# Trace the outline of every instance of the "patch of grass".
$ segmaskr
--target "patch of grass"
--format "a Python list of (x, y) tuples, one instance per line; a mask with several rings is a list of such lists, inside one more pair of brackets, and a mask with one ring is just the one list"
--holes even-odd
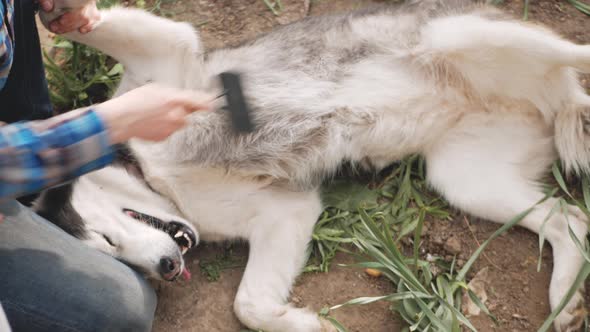
[[(472, 328), (470, 323), (460, 312), (462, 290), (468, 291), (465, 281), (465, 272), (456, 271), (454, 262), (448, 263), (437, 257), (428, 262), (420, 257), (422, 226), (427, 219), (442, 219), (451, 218), (447, 203), (429, 189), (426, 183), (424, 160), (417, 156), (411, 156), (396, 165), (390, 173), (382, 179), (372, 182), (369, 186), (348, 180), (336, 181), (324, 190), (323, 199), (327, 207), (314, 229), (311, 259), (306, 271), (327, 271), (331, 260), (337, 250), (350, 251), (341, 245), (348, 244), (356, 247), (362, 256), (356, 254), (362, 262), (353, 266), (377, 269), (395, 285), (397, 293), (378, 297), (365, 297), (352, 300), (344, 304), (325, 309), (321, 312), (339, 331), (346, 331), (345, 327), (329, 315), (330, 311), (344, 306), (365, 304), (377, 301), (388, 301), (395, 305), (391, 307), (415, 330), (435, 330), (456, 331), (461, 324)], [(401, 238), (408, 238), (412, 248), (403, 248)], [(483, 312), (488, 311), (482, 304)], [(436, 275), (433, 271), (443, 271)]]
[(202, 274), (211, 282), (219, 280), (221, 273), (221, 271), (230, 269), (239, 268), (245, 267), (247, 261), (242, 257), (237, 257), (233, 255), (233, 249), (231, 245), (224, 248), (223, 253), (210, 260), (202, 261), (199, 264)]
[[(60, 37), (55, 37), (55, 56), (50, 56), (44, 52), (45, 60), (46, 75), (49, 87), (51, 100), (58, 112), (68, 111), (73, 109), (82, 107), (106, 100), (111, 96), (119, 81), (123, 72), (123, 67), (102, 53), (92, 48), (66, 40)], [(98, 4), (99, 8), (107, 8), (117, 4), (118, 0), (100, 0)]]
[[(466, 277), (469, 270), (491, 241), (517, 224), (533, 207), (523, 212), (501, 227), (477, 249), (461, 269), (456, 268), (455, 261), (447, 262), (439, 258), (425, 260), (420, 255), (422, 226), (425, 219), (450, 218), (450, 212), (446, 203), (427, 188), (425, 181), (424, 162), (420, 157), (413, 156), (403, 161), (383, 180), (366, 185), (349, 181), (337, 181), (325, 189), (324, 197), (327, 207), (316, 226), (310, 261), (306, 271), (328, 271), (332, 257), (336, 251), (343, 250), (359, 257), (360, 263), (351, 266), (378, 270), (396, 287), (396, 293), (377, 297), (361, 297), (323, 310), (319, 313), (332, 322), (339, 331), (347, 331), (343, 325), (330, 316), (330, 312), (344, 306), (361, 305), (378, 301), (392, 302), (391, 308), (401, 316), (412, 331), (460, 331), (462, 326), (474, 331), (475, 327), (460, 313), (462, 296), (465, 292), (477, 306), (495, 321), (494, 316), (468, 287)], [(590, 181), (588, 177), (582, 177), (581, 181), (567, 183), (556, 163), (552, 168), (553, 180), (546, 188), (546, 197), (557, 197), (557, 205), (553, 212), (565, 212), (566, 203), (576, 205), (587, 213), (590, 208)], [(587, 262), (560, 307), (551, 314), (539, 331), (547, 331), (561, 309), (590, 274), (590, 251), (585, 239), (574, 239)], [(405, 237), (410, 240), (411, 248), (404, 246), (400, 240)], [(543, 230), (539, 238), (541, 248), (544, 241)], [(358, 250), (352, 253), (348, 248), (350, 244)]]
[[(117, 87), (124, 69), (122, 65), (98, 50), (65, 39), (58, 36), (54, 41), (54, 56), (44, 53), (48, 84), (50, 88), (50, 96), (53, 104), (59, 113), (101, 102), (109, 98)], [(163, 9), (162, 5), (175, 2), (177, 0), (155, 0), (152, 5), (147, 5), (145, 0), (134, 1), (135, 6), (163, 16), (171, 16), (175, 13)], [(99, 0), (97, 6), (102, 9), (121, 4), (120, 0)]]
[(174, 3), (177, 0), (155, 0), (151, 5), (147, 6), (145, 0), (138, 0), (136, 3), (136, 7), (144, 9), (160, 16), (172, 17), (178, 13), (171, 10), (164, 9), (162, 6)]
[[(361, 221), (360, 208), (372, 215), (378, 216), (381, 223), (389, 228), (396, 236), (396, 242), (407, 235), (414, 234), (412, 242), (419, 244), (421, 240), (421, 232), (422, 226), (426, 219), (450, 219), (450, 214), (447, 203), (429, 188), (426, 182), (424, 160), (416, 156), (412, 156), (395, 165), (392, 171), (384, 177), (367, 185), (348, 179), (339, 179), (326, 186), (323, 190), (322, 198), (326, 208), (314, 229), (311, 256), (309, 263), (305, 270), (326, 272), (333, 257), (337, 250), (343, 250), (342, 244), (353, 244), (355, 235), (363, 227)], [(417, 248), (412, 256), (417, 260), (418, 254)], [(417, 228), (419, 233), (414, 233)]]
[(119, 81), (124, 68), (110, 59), (105, 55), (95, 50), (80, 44), (74, 43), (58, 37), (54, 47), (58, 50), (55, 57), (51, 57), (45, 54), (45, 65), (52, 103), (60, 112), (86, 106), (106, 100), (111, 96)]
[(590, 16), (590, 4), (584, 2), (579, 0), (566, 0), (571, 4), (577, 9), (585, 14)]

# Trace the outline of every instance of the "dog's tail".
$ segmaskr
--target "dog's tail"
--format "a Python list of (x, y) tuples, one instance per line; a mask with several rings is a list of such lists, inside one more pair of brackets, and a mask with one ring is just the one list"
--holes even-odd
[(559, 112), (557, 114), (555, 121), (555, 143), (560, 157), (567, 173), (574, 173), (579, 174), (583, 173), (590, 174), (590, 96), (584, 94), (576, 98), (572, 98), (578, 102), (572, 102)]

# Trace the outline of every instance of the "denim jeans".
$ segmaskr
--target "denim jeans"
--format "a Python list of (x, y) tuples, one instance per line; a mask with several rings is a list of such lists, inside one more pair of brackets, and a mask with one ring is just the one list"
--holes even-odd
[(5, 312), (13, 332), (60, 331), (134, 331), (150, 331), (157, 302), (155, 292), (144, 278), (125, 265), (109, 256), (86, 246), (79, 240), (71, 236), (18, 203), (14, 201), (0, 204), (0, 213), (6, 217), (0, 224), (0, 302)]

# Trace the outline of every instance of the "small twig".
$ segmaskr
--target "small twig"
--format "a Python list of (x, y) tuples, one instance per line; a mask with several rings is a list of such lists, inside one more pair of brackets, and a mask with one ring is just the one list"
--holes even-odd
[[(280, 15), (280, 11), (282, 11), (282, 2), (281, 4), (280, 0), (277, 0), (271, 3), (270, 0), (263, 0), (265, 4), (268, 8), (275, 16), (279, 16)], [(277, 9), (278, 6), (278, 11)]]
[[(478, 247), (482, 246), (481, 245), (472, 229), (471, 230), (471, 225), (469, 221), (466, 216), (463, 216), (464, 218), (465, 223)], [(501, 271), (504, 270), (492, 262), (490, 258), (487, 256), (485, 252), (481, 252), (484, 257), (489, 263), (491, 265), (497, 269)]]

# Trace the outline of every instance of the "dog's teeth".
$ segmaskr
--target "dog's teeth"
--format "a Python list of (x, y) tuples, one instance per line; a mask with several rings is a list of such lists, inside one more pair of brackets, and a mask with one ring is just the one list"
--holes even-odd
[(184, 235), (184, 239), (185, 239), (187, 243), (188, 241), (188, 246), (191, 247), (193, 246), (193, 241), (191, 241), (191, 237), (189, 236), (187, 236), (189, 235), (185, 233)]
[(193, 243), (189, 235), (185, 233), (184, 236), (185, 239), (188, 243), (189, 248), (193, 246)]
[(181, 252), (183, 256), (188, 250), (188, 248), (183, 246), (181, 249)]
[(174, 238), (178, 238), (182, 236), (183, 236), (184, 233), (182, 231), (178, 231), (174, 236)]

